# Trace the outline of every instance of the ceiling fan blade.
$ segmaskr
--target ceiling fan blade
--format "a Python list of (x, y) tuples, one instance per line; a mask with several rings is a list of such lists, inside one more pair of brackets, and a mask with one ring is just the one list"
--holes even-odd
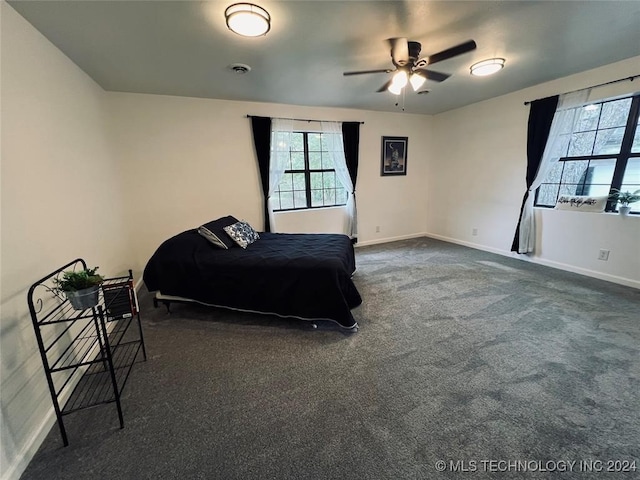
[(378, 69), (376, 70), (355, 71), (346, 72), (342, 72), (344, 76), (357, 75), (363, 74), (384, 73), (389, 73), (393, 70), (389, 69)]
[(409, 47), (407, 39), (408, 38), (401, 37), (397, 38), (393, 38), (387, 39), (391, 47), (391, 56), (393, 63), (397, 66), (402, 66), (406, 65), (409, 61)]
[(432, 81), (441, 82), (445, 80), (452, 75), (448, 74), (431, 70), (421, 69), (417, 69), (413, 71), (423, 76)]
[(429, 65), (463, 54), (473, 50), (477, 47), (475, 41), (471, 40), (461, 44), (442, 51), (435, 54), (427, 57), (427, 61)]
[(377, 93), (381, 93), (382, 92), (387, 91), (388, 88), (391, 84), (393, 80), (394, 79), (391, 79), (385, 83), (382, 87), (377, 90)]

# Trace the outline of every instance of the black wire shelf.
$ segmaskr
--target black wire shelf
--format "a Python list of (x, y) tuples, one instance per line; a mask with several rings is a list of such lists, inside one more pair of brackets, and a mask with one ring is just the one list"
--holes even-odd
[(146, 360), (146, 352), (132, 272), (125, 276), (105, 279), (100, 289), (98, 304), (94, 307), (79, 311), (73, 309), (69, 301), (55, 289), (55, 281), (66, 270), (86, 269), (86, 262), (82, 259), (76, 259), (53, 272), (31, 286), (28, 295), (28, 303), (43, 364), (63, 442), (67, 446), (68, 440), (62, 416), (84, 409), (115, 402), (121, 429), (124, 425), (120, 397), (135, 363)]

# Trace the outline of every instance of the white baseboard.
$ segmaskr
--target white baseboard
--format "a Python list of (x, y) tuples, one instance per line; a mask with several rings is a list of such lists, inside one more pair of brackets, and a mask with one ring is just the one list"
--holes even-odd
[(44, 441), (49, 432), (56, 422), (56, 415), (52, 406), (38, 427), (28, 440), (25, 445), (15, 457), (15, 461), (6, 468), (2, 467), (2, 473), (0, 480), (18, 480), (25, 470), (30, 462), (33, 458)]
[(514, 252), (488, 247), (483, 245), (434, 234), (429, 233), (425, 233), (424, 236), (485, 251), (516, 259), (546, 266), (587, 276), (638, 289), (640, 289), (640, 281), (635, 280), (591, 270), (571, 265), (530, 256), (526, 255), (518, 254)]
[(402, 240), (414, 238), (418, 238), (428, 236), (424, 233), (415, 233), (417, 234), (412, 234), (401, 236), (393, 237), (389, 237), (380, 239), (370, 240), (363, 242), (358, 241), (355, 245), (356, 249), (358, 247), (379, 244), (387, 243)]

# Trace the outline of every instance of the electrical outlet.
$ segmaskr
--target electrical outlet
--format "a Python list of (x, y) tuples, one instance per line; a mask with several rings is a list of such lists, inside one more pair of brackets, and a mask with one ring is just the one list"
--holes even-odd
[(376, 226), (376, 233), (379, 233), (381, 231), (380, 226)]
[(478, 234), (478, 230), (477, 228), (473, 228), (472, 231), (472, 236), (477, 236)]
[(604, 261), (608, 261), (608, 259), (610, 251), (605, 249), (600, 249), (599, 252), (598, 259)]

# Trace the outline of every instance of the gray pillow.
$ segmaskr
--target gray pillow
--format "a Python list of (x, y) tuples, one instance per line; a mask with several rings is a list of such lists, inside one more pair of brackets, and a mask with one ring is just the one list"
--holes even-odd
[(198, 228), (198, 233), (209, 241), (218, 248), (227, 249), (234, 247), (236, 244), (225, 231), (224, 228), (239, 221), (234, 217), (229, 215), (230, 216), (223, 217), (207, 223)]

